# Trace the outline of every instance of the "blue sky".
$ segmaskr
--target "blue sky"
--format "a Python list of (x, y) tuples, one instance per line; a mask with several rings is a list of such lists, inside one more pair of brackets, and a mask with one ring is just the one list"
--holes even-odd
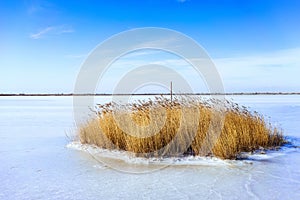
[[(0, 93), (40, 93), (73, 92), (74, 84), (81, 65), (90, 51), (107, 38), (122, 31), (143, 27), (162, 27), (176, 30), (188, 35), (202, 45), (213, 59), (223, 80), (224, 87), (226, 92), (255, 91), (300, 91), (300, 82), (298, 78), (300, 71), (300, 0), (248, 0), (243, 1), (225, 0), (221, 1), (211, 0), (202, 1), (190, 0), (179, 0), (112, 1), (54, 1), (13, 0), (0, 2)], [(98, 91), (110, 92), (108, 87)]]

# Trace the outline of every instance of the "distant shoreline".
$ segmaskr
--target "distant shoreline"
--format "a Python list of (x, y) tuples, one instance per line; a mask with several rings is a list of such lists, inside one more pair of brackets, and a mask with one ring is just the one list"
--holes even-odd
[[(64, 93), (49, 93), (45, 94), (35, 93), (17, 93), (19, 94), (13, 93), (15, 94), (0, 94), (0, 98), (2, 96), (148, 96), (167, 95), (171, 95), (170, 93), (149, 93), (129, 94), (107, 94), (103, 93), (91, 94), (88, 93), (84, 94)], [(300, 95), (300, 92), (234, 92), (232, 93), (176, 93), (172, 95), (224, 95), (230, 96), (239, 95)]]

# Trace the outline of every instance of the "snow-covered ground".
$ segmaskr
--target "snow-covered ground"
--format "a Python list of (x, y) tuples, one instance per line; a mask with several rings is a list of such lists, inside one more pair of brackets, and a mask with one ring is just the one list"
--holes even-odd
[[(222, 161), (217, 159), (195, 158), (160, 160), (152, 160), (149, 165), (157, 165), (161, 162), (167, 162), (169, 166), (149, 173), (136, 174), (117, 171), (100, 162), (96, 158), (86, 151), (77, 150), (90, 148), (88, 152), (95, 151), (90, 147), (83, 147), (76, 143), (72, 143), (68, 137), (74, 133), (75, 125), (73, 117), (72, 97), (0, 97), (0, 195), (0, 199), (175, 199), (300, 199), (300, 148), (286, 147), (276, 152), (269, 152), (265, 155), (251, 155), (248, 160), (238, 161)], [(283, 128), (284, 132), (295, 145), (300, 145), (300, 96), (233, 96), (228, 98), (270, 117), (271, 123)], [(109, 159), (113, 156), (120, 158), (118, 164), (136, 169), (148, 167), (148, 161), (135, 159), (120, 152), (100, 152)], [(99, 97), (97, 101), (105, 101)]]

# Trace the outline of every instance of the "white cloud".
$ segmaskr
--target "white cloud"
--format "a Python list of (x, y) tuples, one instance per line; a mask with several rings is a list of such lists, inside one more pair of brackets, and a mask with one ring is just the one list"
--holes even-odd
[(30, 33), (30, 38), (33, 39), (40, 39), (46, 36), (47, 35), (58, 35), (67, 33), (71, 33), (75, 31), (70, 27), (63, 25), (59, 26), (50, 26), (43, 29), (35, 33), (31, 34)]
[[(276, 92), (295, 91), (300, 91), (300, 83), (299, 79), (300, 69), (300, 48), (296, 49), (289, 49), (278, 51), (264, 53), (255, 55), (243, 56), (239, 57), (221, 58), (211, 59), (215, 64), (223, 82), (226, 92), (239, 91), (243, 92), (252, 91), (272, 91)], [(145, 55), (145, 56), (135, 58), (126, 57), (130, 59), (121, 59), (114, 63), (113, 69), (110, 77), (120, 75), (121, 71), (125, 71), (135, 67), (151, 63), (170, 67), (175, 70), (189, 80), (196, 82), (199, 78), (192, 67), (184, 60), (174, 56), (170, 57), (160, 56), (150, 57)]]
[[(265, 91), (272, 92), (279, 92), (300, 91), (300, 83), (299, 79), (300, 71), (300, 48), (293, 49), (289, 49), (244, 56), (221, 58), (212, 58), (223, 81), (226, 92), (261, 92)], [(107, 90), (111, 90), (112, 87), (117, 84), (119, 79), (125, 74), (137, 67), (149, 64), (155, 64), (165, 66), (173, 69), (180, 74), (190, 83), (197, 92), (207, 92), (205, 82), (205, 77), (200, 77), (189, 63), (175, 55), (157, 50), (147, 50), (136, 51), (126, 55), (116, 60), (111, 65), (106, 71), (101, 84), (103, 84)], [(69, 57), (78, 57), (75, 55), (69, 55)], [(143, 76), (135, 76), (138, 78), (143, 78)], [(174, 83), (177, 89), (178, 86), (175, 81)], [(151, 74), (160, 74), (159, 72)], [(173, 79), (169, 77), (168, 79)]]
[(51, 31), (51, 29), (52, 31), (54, 27), (49, 27), (45, 28), (36, 33), (30, 35), (30, 38), (35, 39), (39, 39), (44, 35)]
[(223, 79), (225, 87), (229, 90), (241, 90), (264, 91), (269, 90), (276, 91), (295, 90), (300, 91), (300, 82), (298, 81), (300, 72), (300, 47), (295, 49), (289, 49), (278, 51), (249, 56), (239, 57), (226, 58), (222, 58), (214, 59), (216, 65), (220, 74)]
[(216, 62), (228, 65), (232, 65), (233, 64), (240, 67), (247, 66), (252, 66), (256, 65), (256, 66), (260, 65), (271, 66), (277, 65), (278, 66), (282, 66), (293, 64), (300, 64), (300, 48), (297, 48), (293, 49), (289, 49), (278, 51), (266, 53), (258, 55), (246, 56), (241, 57), (221, 58), (215, 59)]

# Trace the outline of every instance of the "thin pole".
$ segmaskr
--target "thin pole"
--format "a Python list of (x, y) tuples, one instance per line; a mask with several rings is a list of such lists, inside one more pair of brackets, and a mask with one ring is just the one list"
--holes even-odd
[(172, 87), (172, 82), (171, 80), (170, 87), (170, 91), (171, 101), (172, 103), (172, 94), (173, 96)]

